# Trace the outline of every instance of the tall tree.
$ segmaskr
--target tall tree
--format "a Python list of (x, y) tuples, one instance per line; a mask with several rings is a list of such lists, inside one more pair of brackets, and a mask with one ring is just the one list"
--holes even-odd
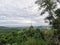
[(57, 2), (58, 4), (60, 1), (60, 0), (37, 0), (35, 3), (39, 5), (41, 7), (39, 8), (41, 11), (41, 8), (44, 8), (44, 10), (42, 10), (41, 15), (45, 14), (45, 12), (48, 12), (48, 16), (46, 18), (49, 22), (49, 24), (53, 25), (53, 22), (56, 18), (57, 17), (55, 11), (57, 10), (55, 10), (57, 6)]
[[(45, 14), (45, 12), (48, 12), (48, 16), (45, 18), (49, 21), (49, 25), (50, 23), (54, 29), (57, 29), (57, 33), (55, 30), (55, 35), (56, 33), (55, 38), (56, 36), (55, 40), (58, 39), (56, 40), (60, 41), (60, 9), (56, 9), (57, 7), (57, 3), (60, 3), (60, 0), (37, 0), (36, 3), (41, 7), (39, 8), (41, 11), (41, 8), (44, 8), (44, 10), (42, 10), (41, 15)], [(59, 43), (59, 45), (60, 45), (60, 44)]]

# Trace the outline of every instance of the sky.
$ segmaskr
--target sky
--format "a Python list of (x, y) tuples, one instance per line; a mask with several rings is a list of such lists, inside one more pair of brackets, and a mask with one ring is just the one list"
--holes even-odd
[(45, 18), (47, 13), (46, 14), (42, 16), (40, 15), (40, 11), (38, 11), (38, 5), (36, 4), (35, 3), (36, 0), (0, 0), (0, 26), (30, 26), (32, 24), (34, 26), (45, 26), (49, 24), (45, 23), (44, 18)]

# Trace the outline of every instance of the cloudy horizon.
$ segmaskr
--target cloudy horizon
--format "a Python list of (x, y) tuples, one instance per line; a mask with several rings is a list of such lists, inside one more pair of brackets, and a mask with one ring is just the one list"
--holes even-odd
[[(34, 26), (45, 26), (49, 24), (45, 23), (44, 19), (46, 16), (45, 15), (41, 16), (40, 17), (40, 12), (38, 11), (38, 7), (35, 3), (36, 0), (0, 0), (0, 26), (30, 26), (32, 22), (33, 27)], [(47, 13), (46, 12), (46, 14), (47, 14)]]

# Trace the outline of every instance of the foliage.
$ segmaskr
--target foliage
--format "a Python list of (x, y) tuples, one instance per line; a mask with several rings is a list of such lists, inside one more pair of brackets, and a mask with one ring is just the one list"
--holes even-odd
[[(41, 31), (40, 29), (37, 28), (34, 28), (34, 27), (25, 28), (21, 30), (22, 29), (18, 30), (16, 29), (13, 33), (11, 29), (10, 32), (8, 31), (9, 33), (7, 33), (7, 31), (3, 33), (4, 30), (3, 30), (2, 31), (0, 30), (1, 33), (0, 33), (0, 43), (1, 45), (48, 45), (48, 42), (47, 39), (45, 37), (47, 37), (44, 35), (45, 33), (43, 33), (43, 31)], [(47, 32), (46, 34), (48, 34)], [(24, 29), (26, 29), (24, 30)], [(44, 32), (45, 32), (45, 31)]]
[[(59, 17), (59, 16), (57, 16), (58, 15), (57, 12), (59, 13), (58, 11), (56, 11), (56, 8), (57, 8), (57, 3), (59, 3), (60, 1), (59, 0), (56, 0), (54, 1), (54, 0), (38, 0), (36, 2), (40, 7), (39, 8), (40, 8), (40, 11), (42, 8), (45, 8), (42, 10), (41, 15), (46, 13), (45, 12), (48, 12), (48, 16), (46, 17), (46, 20), (48, 20), (50, 25), (51, 24), (53, 28), (54, 26), (53, 23), (55, 23), (55, 19), (56, 19), (56, 17)], [(57, 10), (59, 10), (58, 8)], [(57, 15), (56, 14), (57, 14)], [(57, 25), (57, 24), (56, 25)]]
[[(43, 9), (41, 13), (41, 15), (46, 13), (44, 12), (48, 12), (48, 16), (46, 18), (49, 22), (50, 25), (52, 25), (52, 27), (54, 30), (54, 34), (51, 39), (52, 41), (51, 40), (49, 44), (52, 45), (60, 45), (59, 43), (60, 41), (60, 8), (57, 8), (57, 3), (59, 3), (60, 5), (60, 0), (54, 0), (56, 1), (52, 0), (37, 0), (36, 3), (40, 6), (40, 10), (42, 7)], [(50, 39), (50, 38), (49, 37), (49, 39)], [(56, 42), (53, 42), (54, 41)]]

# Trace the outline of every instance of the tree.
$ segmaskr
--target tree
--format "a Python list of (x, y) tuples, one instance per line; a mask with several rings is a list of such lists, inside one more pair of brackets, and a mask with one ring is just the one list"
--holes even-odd
[(45, 14), (45, 12), (48, 12), (48, 16), (46, 18), (49, 22), (49, 24), (52, 24), (54, 19), (55, 19), (56, 14), (55, 16), (55, 10), (57, 6), (57, 2), (60, 2), (59, 0), (54, 0), (56, 1), (52, 0), (37, 0), (35, 3), (39, 5), (41, 7), (39, 8), (41, 11), (41, 8), (44, 8), (44, 10), (42, 10), (41, 15)]
[[(37, 0), (36, 3), (41, 7), (39, 8), (41, 11), (41, 8), (44, 8), (44, 10), (42, 10), (41, 15), (45, 14), (45, 12), (48, 12), (48, 16), (44, 19), (47, 19), (48, 20), (50, 25), (52, 25), (52, 29), (53, 28), (57, 30), (55, 37), (56, 37), (55, 40), (58, 39), (56, 40), (60, 41), (60, 9), (56, 9), (57, 5), (57, 3), (60, 3), (60, 0)], [(54, 39), (54, 38), (53, 37), (53, 39)], [(53, 42), (54, 42), (54, 41), (53, 40)]]
[(56, 9), (57, 5), (57, 3), (60, 3), (60, 0), (54, 0), (56, 1), (52, 0), (37, 0), (36, 3), (40, 6), (40, 10), (42, 8), (44, 8), (44, 10), (42, 10), (41, 15), (45, 14), (45, 12), (48, 12), (48, 16), (44, 19), (48, 20), (49, 24), (52, 25), (52, 28), (55, 29), (59, 30), (60, 28), (60, 20), (59, 22), (60, 18), (60, 9)]

